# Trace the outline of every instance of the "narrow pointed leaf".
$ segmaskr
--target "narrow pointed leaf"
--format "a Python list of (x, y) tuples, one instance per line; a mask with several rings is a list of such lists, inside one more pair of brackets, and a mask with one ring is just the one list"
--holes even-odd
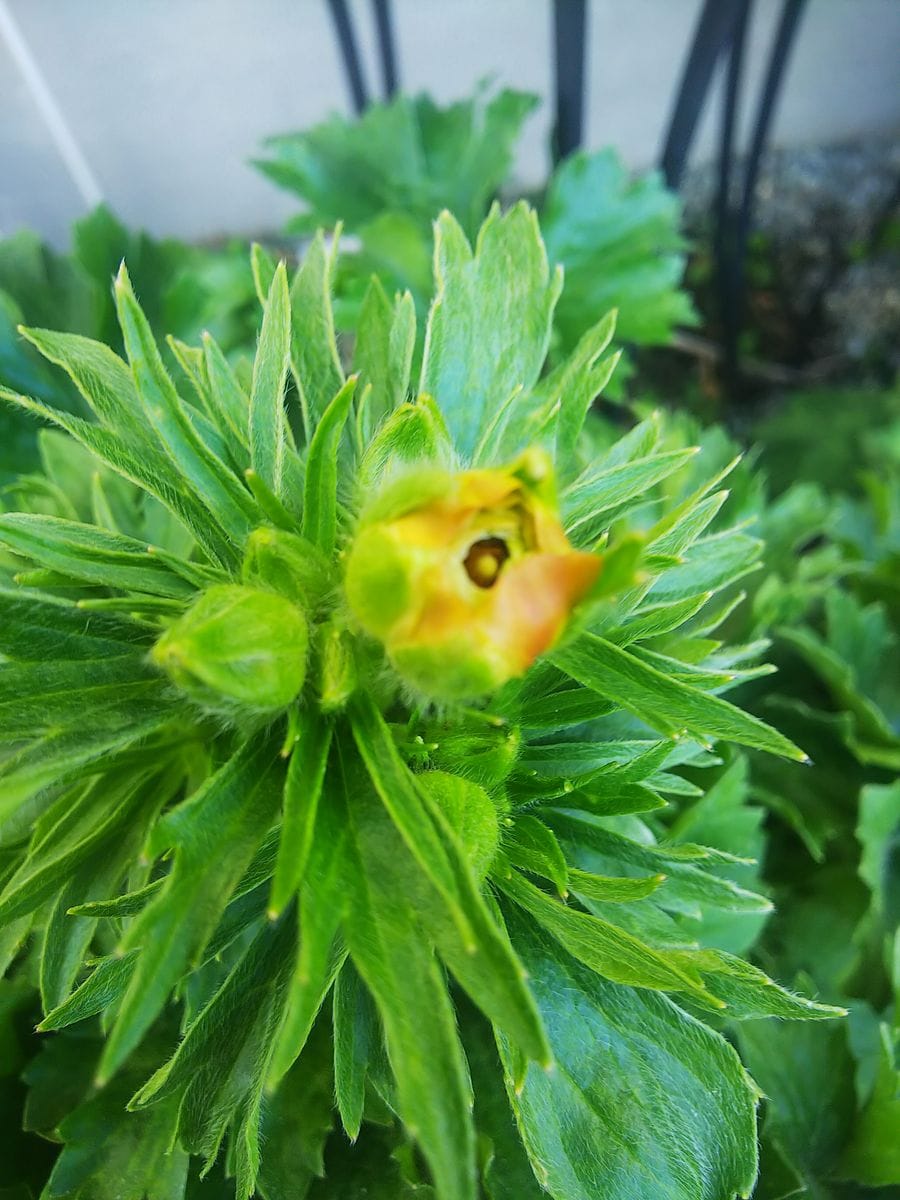
[(284, 389), (289, 365), (291, 316), (286, 269), (283, 260), (276, 269), (268, 295), (254, 366), (249, 409), (249, 439), (252, 468), (274, 494), (280, 496), (282, 489), (285, 437)]

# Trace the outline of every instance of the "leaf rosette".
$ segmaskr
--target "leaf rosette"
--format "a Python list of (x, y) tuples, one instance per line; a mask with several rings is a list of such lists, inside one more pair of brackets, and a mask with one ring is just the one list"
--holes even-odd
[[(473, 246), (449, 213), (435, 224), (435, 285), (419, 379), (413, 381), (414, 305), (372, 283), (347, 375), (335, 338), (330, 298), (334, 252), (317, 236), (293, 279), (257, 247), (252, 264), (264, 312), (255, 361), (229, 361), (211, 337), (176, 349), (184, 380), (172, 381), (123, 268), (115, 292), (127, 360), (86, 337), (25, 329), (29, 342), (69, 374), (91, 412), (76, 417), (4, 388), (2, 398), (64, 431), (40, 434), (48, 472), (63, 459), (90, 479), (68, 508), (0, 514), (0, 838), (4, 855), (0, 914), (7, 957), (34, 955), (52, 1047), (90, 1031), (87, 1073), (73, 1112), (45, 1125), (65, 1142), (47, 1194), (94, 1195), (104, 1167), (83, 1150), (102, 1119), (107, 1161), (130, 1161), (131, 1196), (143, 1196), (150, 1161), (180, 1197), (191, 1156), (222, 1161), (241, 1198), (306, 1194), (333, 1124), (404, 1162), (407, 1180), (446, 1200), (508, 1195), (485, 1147), (505, 1158), (524, 1195), (709, 1200), (750, 1192), (756, 1171), (755, 1087), (716, 1025), (721, 1017), (831, 1017), (836, 1011), (791, 994), (728, 950), (696, 940), (708, 912), (759, 922), (772, 904), (731, 877), (735, 855), (670, 838), (654, 814), (673, 796), (697, 794), (696, 778), (746, 747), (802, 761), (797, 746), (721, 694), (764, 671), (760, 645), (726, 646), (716, 634), (759, 555), (759, 542), (721, 518), (727, 469), (697, 479), (692, 448), (667, 447), (658, 415), (598, 450), (588, 411), (614, 365), (609, 318), (587, 332), (568, 361), (543, 371), (561, 276), (550, 269), (533, 212), (492, 209)], [(411, 1138), (422, 1159), (396, 1147)]]

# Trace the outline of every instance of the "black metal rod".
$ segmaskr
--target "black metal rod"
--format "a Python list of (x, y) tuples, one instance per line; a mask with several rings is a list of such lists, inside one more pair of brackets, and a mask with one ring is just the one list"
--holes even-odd
[(397, 65), (390, 0), (372, 0), (373, 12), (380, 55), (384, 98), (389, 99), (395, 95), (398, 87), (398, 78)]
[(698, 122), (710, 85), (715, 67), (722, 52), (731, 39), (745, 0), (706, 0), (697, 24), (673, 109), (661, 157), (661, 167), (667, 186), (677, 188), (681, 181)]
[(737, 382), (738, 344), (743, 315), (744, 269), (742, 248), (740, 243), (739, 212), (733, 192), (733, 178), (735, 167), (735, 147), (747, 32), (753, 0), (744, 0), (732, 33), (723, 93), (715, 216), (714, 250), (716, 265), (716, 277), (724, 354), (724, 373), (726, 385), (733, 389)]
[(332, 16), (354, 108), (358, 114), (363, 112), (369, 102), (367, 90), (362, 73), (361, 63), (347, 0), (326, 0)]
[(583, 139), (583, 125), (585, 76), (586, 0), (554, 0), (555, 96), (555, 118), (552, 145), (554, 160), (558, 161), (579, 148)]
[(747, 156), (741, 207), (740, 234), (742, 244), (746, 242), (752, 218), (756, 188), (762, 156), (776, 109), (786, 67), (806, 0), (784, 0), (781, 17), (775, 36)]

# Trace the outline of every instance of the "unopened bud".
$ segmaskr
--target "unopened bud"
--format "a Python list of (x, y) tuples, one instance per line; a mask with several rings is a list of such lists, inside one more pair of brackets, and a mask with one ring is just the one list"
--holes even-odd
[(306, 618), (299, 608), (281, 595), (239, 585), (216, 585), (204, 592), (197, 602), (162, 635), (151, 653), (154, 660), (185, 693), (208, 710), (225, 715), (274, 713), (285, 708), (299, 694), (305, 679), (309, 635)]

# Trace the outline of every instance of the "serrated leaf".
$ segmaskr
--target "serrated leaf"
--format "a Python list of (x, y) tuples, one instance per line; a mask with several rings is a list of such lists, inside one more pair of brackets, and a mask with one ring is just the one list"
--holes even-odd
[(147, 1067), (145, 1062), (135, 1064), (130, 1078), (126, 1076), (89, 1098), (61, 1123), (59, 1132), (65, 1146), (57, 1160), (44, 1193), (45, 1197), (64, 1197), (68, 1200), (182, 1200), (188, 1172), (188, 1157), (182, 1150), (170, 1146), (178, 1110), (171, 1104), (162, 1104), (140, 1114), (128, 1113), (124, 1106), (138, 1076)]
[(280, 914), (297, 889), (302, 880), (311, 850), (333, 728), (330, 724), (312, 713), (306, 713), (303, 718), (298, 739), (292, 750), (285, 781), (281, 832), (268, 909), (272, 915)]
[(195, 589), (173, 572), (161, 560), (152, 558), (145, 545), (132, 538), (105, 532), (93, 526), (37, 514), (13, 513), (0, 516), (0, 541), (14, 551), (45, 567), (92, 584), (175, 598), (189, 597)]
[(757, 1163), (755, 1110), (757, 1093), (732, 1048), (717, 1034), (687, 1016), (666, 997), (609, 983), (578, 964), (546, 935), (517, 917), (509, 927), (528, 967), (541, 1010), (552, 1023), (552, 1044), (558, 1067), (549, 1074), (532, 1065), (521, 1088), (514, 1087), (510, 1048), (499, 1038), (512, 1107), (537, 1177), (560, 1200), (721, 1200), (734, 1195), (748, 1196), (755, 1180)]
[(121, 949), (141, 948), (138, 966), (105, 1046), (98, 1072), (108, 1079), (137, 1044), (162, 1007), (171, 988), (185, 969), (202, 953), (232, 893), (274, 817), (280, 792), (272, 766), (272, 737), (250, 740), (189, 799), (166, 816), (167, 840), (177, 848), (174, 863), (166, 885), (128, 929)]
[(843, 1024), (761, 1021), (742, 1023), (737, 1030), (742, 1056), (768, 1101), (764, 1129), (766, 1136), (776, 1141), (780, 1151), (804, 1178), (824, 1178), (834, 1169), (851, 1127), (855, 1106), (853, 1083), (853, 1062), (847, 1046), (846, 1030)]
[[(344, 926), (350, 952), (377, 1005), (384, 1028), (389, 1058), (397, 1086), (397, 1096), (404, 1123), (419, 1143), (431, 1169), (439, 1194), (447, 1200), (476, 1200), (474, 1132), (470, 1112), (471, 1099), (465, 1065), (444, 980), (430, 946), (422, 939), (415, 912), (404, 894), (391, 885), (378, 858), (372, 861), (372, 834), (355, 818), (353, 824), (357, 864), (347, 879), (350, 902)], [(417, 1013), (428, 1013), (427, 1025), (417, 1019)]]
[(251, 497), (231, 472), (199, 438), (164, 367), (147, 321), (135, 298), (126, 272), (121, 270), (116, 285), (117, 309), (141, 407), (169, 461), (169, 467), (202, 502), (231, 537), (242, 543), (258, 518), (258, 513)]
[(502, 216), (497, 207), (482, 226), (473, 252), (456, 220), (446, 211), (437, 221), (435, 239), (435, 297), (429, 317), (420, 385), (420, 390), (435, 397), (459, 451), (465, 457), (471, 456), (498, 402), (522, 387), (522, 403), (527, 406), (527, 393), (537, 379), (548, 349), (551, 317), (560, 286), (559, 276), (551, 276), (533, 212), (521, 203)]
[(679, 288), (684, 266), (684, 244), (679, 232), (679, 210), (676, 198), (665, 189), (657, 173), (631, 180), (613, 150), (603, 150), (595, 153), (577, 152), (562, 163), (551, 180), (541, 221), (551, 261), (564, 264), (567, 285), (555, 320), (565, 346), (573, 347), (587, 326), (613, 307), (619, 309), (618, 334), (626, 342), (665, 344), (675, 324), (690, 324), (694, 318), (690, 300)]
[(708, 998), (697, 971), (670, 956), (657, 951), (621, 929), (593, 915), (581, 912), (551, 898), (515, 871), (505, 874), (497, 871), (494, 877), (499, 888), (512, 900), (530, 914), (541, 927), (551, 933), (571, 955), (605, 978), (634, 987), (682, 992)]
[[(418, 908), (445, 962), (472, 998), (495, 1023), (508, 1031), (526, 1055), (541, 1059), (545, 1056), (544, 1034), (536, 1019), (522, 973), (506, 938), (486, 906), (445, 817), (430, 798), (415, 787), (414, 780), (396, 750), (387, 728), (370, 700), (354, 700), (353, 731), (357, 745), (378, 796), (421, 872), (405, 869), (406, 890), (417, 895)], [(392, 868), (385, 862), (384, 870), (399, 871), (403, 861), (398, 848)], [(381, 842), (388, 844), (388, 834), (382, 831)], [(361, 793), (359, 804), (367, 798)]]
[(286, 269), (283, 260), (276, 269), (267, 298), (254, 367), (249, 406), (249, 442), (252, 468), (274, 495), (281, 496), (286, 431), (284, 392), (290, 357), (291, 313)]
[(627, 651), (600, 637), (585, 632), (573, 645), (553, 652), (552, 661), (580, 683), (615, 701), (660, 731), (671, 735), (686, 732), (701, 739), (722, 738), (798, 761), (806, 761), (806, 755), (788, 739), (758, 719), (716, 696), (709, 695), (670, 677), (643, 662)]
[(382, 421), (407, 399), (416, 331), (415, 309), (409, 292), (396, 297), (392, 306), (379, 280), (373, 276), (361, 309), (354, 354), (354, 366), (364, 386), (371, 385), (371, 390), (362, 414), (361, 445), (366, 446)]
[(339, 232), (336, 228), (332, 249), (326, 250), (323, 234), (319, 231), (307, 249), (302, 263), (291, 285), (290, 300), (292, 318), (291, 349), (291, 365), (300, 396), (307, 441), (311, 439), (328, 405), (343, 386), (345, 381), (336, 345), (331, 300), (331, 282)]

